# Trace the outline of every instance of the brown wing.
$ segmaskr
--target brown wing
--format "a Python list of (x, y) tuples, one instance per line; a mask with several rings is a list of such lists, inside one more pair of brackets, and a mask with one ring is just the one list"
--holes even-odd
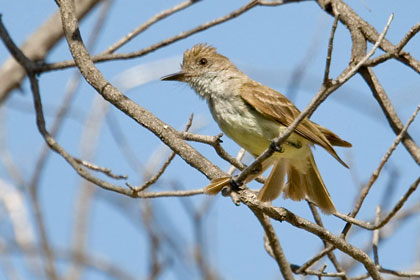
[[(273, 119), (285, 126), (289, 126), (298, 116), (300, 112), (294, 105), (293, 103), (284, 96), (272, 89), (256, 82), (255, 81), (244, 83), (241, 87), (240, 94), (244, 101), (265, 116)], [(315, 144), (318, 144), (326, 150), (343, 165), (347, 168), (347, 166), (339, 157), (326, 137), (320, 129), (318, 125), (306, 118), (297, 126), (296, 131), (297, 133)]]
[(337, 135), (328, 129), (320, 125), (316, 124), (318, 128), (324, 135), (330, 143), (331, 145), (335, 146), (348, 147), (352, 147), (352, 144), (342, 139)]

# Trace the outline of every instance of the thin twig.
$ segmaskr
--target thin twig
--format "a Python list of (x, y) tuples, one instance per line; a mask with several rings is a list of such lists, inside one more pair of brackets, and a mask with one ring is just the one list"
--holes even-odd
[(328, 48), (326, 60), (326, 64), (324, 74), (323, 84), (326, 86), (330, 79), (329, 77), (331, 61), (332, 56), (333, 44), (334, 38), (338, 23), (339, 19), (339, 14), (337, 14), (334, 19), (333, 25), (332, 26), (329, 40), (328, 44)]
[(380, 272), (393, 275), (400, 277), (409, 278), (415, 278), (420, 277), (420, 271), (418, 272), (404, 272), (388, 269), (381, 267), (379, 269)]
[(237, 168), (241, 170), (245, 169), (245, 165), (233, 157), (223, 149), (223, 147), (219, 144), (222, 142), (221, 137), (223, 136), (223, 132), (215, 136), (201, 135), (193, 133), (182, 131), (184, 132), (179, 132), (179, 136), (183, 138), (184, 140), (198, 142), (207, 144), (213, 147), (216, 152), (220, 157), (228, 162)]
[(254, 213), (259, 212), (266, 215), (275, 220), (282, 222), (284, 221), (292, 225), (314, 234), (331, 244), (335, 247), (358, 261), (362, 263), (373, 279), (383, 279), (374, 263), (365, 252), (347, 242), (339, 236), (334, 235), (325, 229), (303, 218), (298, 216), (284, 208), (274, 207), (266, 203), (263, 203), (257, 200), (255, 195), (245, 190), (238, 192), (241, 202), (248, 206)]
[(275, 151), (279, 150), (279, 148), (293, 132), (299, 124), (304, 119), (316, 109), (320, 104), (324, 100), (333, 92), (340, 87), (356, 73), (362, 67), (364, 62), (368, 60), (374, 53), (380, 44), (389, 28), (393, 15), (391, 14), (383, 31), (377, 41), (368, 54), (361, 59), (355, 66), (349, 66), (334, 80), (327, 86), (323, 85), (316, 95), (308, 105), (280, 136), (274, 139), (269, 147), (260, 155), (233, 180), (236, 185), (241, 185), (245, 180), (262, 162), (270, 157)]
[[(366, 67), (360, 69), (360, 73), (370, 88), (376, 100), (379, 104), (390, 126), (395, 134), (399, 134), (403, 128), (403, 124), (400, 119), (395, 109), (385, 91), (383, 87), (379, 81), (372, 68)], [(404, 146), (419, 166), (420, 164), (420, 148), (407, 132), (403, 137), (402, 142)]]
[(420, 22), (419, 22), (410, 29), (407, 33), (395, 47), (393, 51), (387, 51), (386, 53), (379, 56), (371, 59), (366, 62), (365, 65), (366, 66), (372, 67), (384, 62), (390, 58), (394, 58), (401, 55), (403, 51), (402, 50), (409, 42), (420, 30)]
[(150, 192), (142, 192), (137, 194), (137, 197), (142, 198), (149, 198), (168, 197), (180, 197), (191, 196), (195, 195), (204, 194), (204, 189), (200, 188), (202, 189), (195, 189), (184, 191), (180, 190), (174, 191), (170, 191)]
[(264, 229), (268, 242), (274, 257), (278, 265), (282, 275), (284, 279), (289, 280), (294, 279), (293, 273), (290, 264), (287, 260), (284, 254), (283, 250), (277, 237), (273, 227), (270, 221), (270, 218), (256, 209), (250, 207), (250, 208), (258, 219), (260, 223)]
[[(343, 279), (348, 279), (335, 255), (333, 251), (327, 253), (328, 257), (334, 266), (338, 273), (342, 273), (344, 274), (340, 277)], [(314, 204), (309, 201), (307, 201), (308, 204), (310, 208), (312, 214), (317, 225), (321, 226), (321, 227), (325, 228), (323, 224), (322, 220), (317, 209), (314, 205)], [(324, 248), (328, 248), (328, 243), (324, 240), (322, 240), (323, 244), (324, 244)], [(303, 273), (307, 271), (306, 270), (304, 271), (299, 269), (298, 271)]]
[[(43, 216), (41, 208), (39, 204), (38, 193), (37, 188), (30, 188), (30, 196), (33, 207), (36, 222), (40, 236), (41, 240), (41, 245), (44, 253), (46, 257), (46, 265), (45, 267), (46, 273), (50, 279), (55, 280), (59, 278), (57, 272), (55, 268), (55, 263), (47, 233)], [(0, 14), (0, 36), (3, 41), (9, 50), (14, 57), (25, 69), (29, 77), (31, 89), (34, 94), (39, 96), (39, 87), (33, 68), (35, 64), (24, 55), (22, 51), (18, 48), (9, 35), (3, 24)], [(45, 122), (43, 124), (45, 127)]]
[[(407, 131), (409, 127), (414, 120), (418, 113), (420, 109), (420, 105), (418, 105), (416, 109), (413, 113), (409, 119), (407, 123), (393, 142), (390, 147), (385, 154), (378, 166), (372, 174), (366, 186), (362, 189), (361, 194), (350, 216), (354, 218), (359, 211), (364, 201), (372, 186), (375, 182), (379, 175), (383, 167), (388, 160)], [(344, 232), (349, 230), (343, 230)]]
[(302, 273), (308, 270), (308, 268), (318, 261), (323, 257), (333, 250), (335, 248), (332, 246), (327, 246), (329, 247), (325, 248), (321, 251), (315, 256), (310, 259), (302, 265), (297, 269), (297, 273)]
[[(241, 148), (238, 153), (236, 157), (236, 160), (240, 162), (242, 162), (242, 160), (245, 154), (245, 149)], [(227, 174), (232, 175), (237, 168), (237, 167), (234, 166), (236, 165), (231, 164), (231, 166), (228, 171)]]
[(81, 165), (85, 166), (85, 167), (95, 171), (100, 172), (114, 179), (126, 179), (129, 177), (126, 175), (120, 175), (112, 173), (112, 171), (108, 168), (98, 166), (85, 160), (77, 159), (79, 158), (74, 158), (76, 162), (80, 164)]
[[(156, 172), (156, 174), (149, 179), (144, 182), (141, 186), (134, 187), (132, 191), (139, 192), (137, 193), (142, 192), (157, 181), (165, 171), (176, 155), (176, 153), (175, 152), (171, 152), (171, 153), (160, 169)], [(193, 118), (193, 114), (191, 114), (185, 129), (186, 133), (190, 128), (192, 124)]]
[[(218, 155), (223, 159), (228, 162), (239, 170), (244, 170), (246, 167), (246, 165), (236, 158), (232, 157), (229, 153), (224, 150), (221, 144), (222, 141), (221, 138), (223, 136), (223, 132), (215, 136), (202, 135), (183, 131), (178, 133), (180, 137), (185, 140), (203, 143), (212, 146)], [(265, 179), (263, 176), (258, 176), (255, 180), (261, 183), (264, 183)]]
[(155, 23), (188, 7), (200, 1), (196, 0), (189, 0), (178, 4), (166, 10), (164, 10), (155, 15), (135, 29), (122, 38), (116, 42), (103, 52), (103, 54), (109, 54), (113, 53), (118, 49), (130, 41), (139, 34), (143, 32)]
[[(382, 32), (379, 36), (377, 40), (372, 48), (367, 54), (367, 55), (362, 58), (356, 65), (355, 68), (357, 69), (356, 71), (361, 68), (368, 59), (373, 55), (384, 39), (385, 36), (389, 28), (394, 16), (392, 13), (389, 17), (387, 22)], [(340, 79), (347, 81), (354, 73), (349, 72), (341, 78), (336, 81), (340, 84)]]
[[(375, 230), (381, 228), (389, 222), (402, 207), (407, 200), (410, 196), (417, 188), (420, 183), (420, 177), (412, 183), (409, 188), (406, 192), (400, 199), (393, 208), (387, 215), (386, 217), (376, 224), (374, 224), (356, 219), (352, 217), (338, 212), (334, 214), (336, 216), (347, 222), (349, 224), (353, 224), (368, 230)], [(348, 232), (347, 226), (345, 232)]]
[[(379, 229), (377, 229), (373, 231), (372, 243), (372, 247), (375, 265), (379, 265), (378, 247), (379, 235)], [(381, 207), (379, 206), (377, 206), (376, 213), (375, 224), (378, 224), (380, 219), (381, 211)]]
[[(91, 57), (91, 60), (96, 63), (97, 62), (101, 62), (113, 60), (118, 60), (127, 59), (144, 56), (149, 53), (166, 46), (197, 33), (201, 32), (212, 27), (233, 19), (239, 16), (255, 7), (259, 5), (266, 6), (265, 2), (259, 3), (259, 1), (253, 0), (243, 6), (235, 10), (224, 16), (215, 19), (191, 29), (187, 31), (182, 32), (174, 36), (163, 40), (159, 42), (142, 49), (138, 51), (122, 54), (112, 54), (102, 53)], [(66, 61), (48, 64), (38, 65), (37, 71), (43, 72), (72, 67), (76, 65), (74, 60)], [(294, 2), (303, 1), (301, 0), (291, 0), (289, 1), (282, 1), (274, 5), (277, 6), (282, 4), (286, 4)]]
[(308, 269), (304, 270), (306, 271), (300, 272), (297, 270), (301, 267), (293, 265), (292, 266), (292, 271), (296, 274), (297, 274), (318, 276), (322, 279), (324, 277), (338, 277), (342, 278), (346, 276), (347, 275), (343, 272), (331, 273), (327, 273), (320, 270), (321, 271), (312, 270)]

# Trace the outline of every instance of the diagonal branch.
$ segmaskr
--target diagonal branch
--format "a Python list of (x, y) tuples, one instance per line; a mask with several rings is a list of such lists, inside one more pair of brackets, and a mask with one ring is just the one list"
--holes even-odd
[(260, 223), (263, 228), (268, 239), (268, 241), (274, 257), (278, 265), (283, 277), (287, 280), (294, 279), (293, 273), (290, 264), (287, 260), (284, 254), (283, 250), (277, 237), (273, 227), (268, 216), (262, 213), (257, 209), (250, 207), (254, 214), (258, 219)]
[[(145, 127), (153, 133), (189, 164), (211, 179), (224, 176), (226, 174), (179, 137), (177, 133), (172, 127), (158, 119), (151, 113), (128, 98), (104, 78), (100, 71), (96, 68), (84, 44), (79, 32), (77, 19), (74, 14), (74, 8), (70, 0), (63, 0), (59, 2), (66, 38), (75, 61), (85, 79), (99, 93), (108, 101), (139, 124)], [(96, 184), (111, 190), (115, 190), (116, 188), (108, 183), (84, 174), (82, 176)], [(124, 193), (132, 196), (134, 191), (125, 189), (124, 190), (118, 189)]]
[[(379, 104), (388, 121), (389, 124), (396, 135), (400, 134), (404, 126), (398, 116), (396, 111), (386, 93), (375, 74), (372, 68), (368, 67), (362, 67), (359, 72), (362, 76), (370, 88), (375, 98)], [(404, 146), (419, 166), (420, 164), (420, 148), (414, 141), (408, 133), (403, 136), (402, 142)]]
[(259, 211), (273, 219), (281, 222), (285, 221), (296, 227), (312, 233), (358, 261), (363, 264), (370, 275), (374, 279), (383, 279), (374, 263), (365, 252), (347, 242), (342, 238), (334, 235), (324, 228), (296, 215), (284, 208), (274, 207), (265, 203), (263, 203), (257, 200), (255, 195), (246, 190), (243, 190), (238, 192), (241, 202), (246, 205), (254, 211)]
[[(104, 52), (100, 54), (92, 56), (91, 58), (93, 62), (101, 62), (113, 60), (120, 60), (140, 57), (166, 46), (208, 29), (212, 27), (233, 19), (241, 15), (257, 6), (276, 6), (296, 2), (305, 1), (303, 0), (291, 0), (277, 1), (273, 2), (273, 5), (269, 5), (263, 1), (251, 0), (246, 4), (239, 8), (225, 15), (188, 30), (149, 46), (140, 50), (128, 53), (114, 54)], [(42, 72), (73, 67), (77, 64), (74, 60), (65, 61), (51, 64), (39, 65), (38, 71)]]
[(192, 5), (198, 2), (200, 0), (188, 0), (174, 6), (174, 7), (168, 9), (160, 12), (145, 22), (115, 43), (106, 49), (103, 53), (105, 54), (109, 54), (113, 53), (131, 40), (138, 35), (143, 32), (155, 23), (175, 13), (187, 8)]
[[(63, 32), (59, 13), (55, 13), (35, 32), (30, 36), (21, 47), (22, 52), (31, 60), (38, 61), (43, 61), (50, 51), (59, 41), (63, 36)], [(0, 69), (0, 104), (5, 101), (13, 89), (19, 88), (26, 74), (25, 70), (13, 57), (9, 57)], [(76, 17), (80, 20), (101, 1), (97, 0), (78, 0), (77, 2)]]
[(270, 157), (286, 140), (293, 132), (302, 120), (304, 120), (308, 115), (312, 114), (325, 99), (332, 93), (340, 87), (356, 74), (363, 65), (374, 53), (383, 39), (390, 25), (393, 16), (391, 15), (381, 35), (369, 53), (364, 56), (356, 65), (347, 67), (338, 77), (326, 85), (323, 85), (316, 95), (307, 106), (284, 132), (278, 137), (273, 140), (272, 143), (266, 151), (256, 158), (256, 160), (241, 172), (234, 180), (236, 185), (241, 185), (245, 180), (262, 162)]

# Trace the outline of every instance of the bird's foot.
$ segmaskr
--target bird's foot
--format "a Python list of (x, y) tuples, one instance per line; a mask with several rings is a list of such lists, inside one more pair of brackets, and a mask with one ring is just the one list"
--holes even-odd
[(282, 145), (277, 145), (275, 141), (272, 141), (270, 145), (270, 148), (276, 152), (283, 153), (284, 151), (284, 149)]
[(297, 149), (303, 148), (302, 147), (302, 146), (301, 142), (297, 141), (296, 143), (288, 141), (286, 141), (286, 144), (290, 145)]

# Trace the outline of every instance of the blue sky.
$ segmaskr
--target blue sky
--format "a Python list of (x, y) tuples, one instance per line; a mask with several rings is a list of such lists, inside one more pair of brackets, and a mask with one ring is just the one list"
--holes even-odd
[[(216, 47), (252, 78), (264, 83), (285, 94), (294, 93), (293, 101), (302, 110), (319, 89), (322, 83), (328, 39), (333, 19), (324, 13), (315, 2), (306, 1), (277, 7), (258, 7), (233, 20), (192, 36), (140, 58), (102, 63), (97, 65), (108, 80), (118, 82), (120, 74), (140, 65), (138, 76), (148, 80), (135, 88), (125, 86), (125, 93), (136, 102), (173, 127), (182, 129), (192, 112), (200, 134), (216, 135), (221, 131), (212, 119), (205, 103), (187, 86), (179, 83), (158, 81), (159, 77), (177, 70), (184, 50), (197, 43), (206, 42)], [(311, 118), (353, 144), (351, 149), (337, 148), (338, 153), (352, 167), (347, 171), (319, 147), (314, 152), (320, 171), (338, 210), (343, 213), (350, 212), (359, 189), (356, 183), (366, 183), (395, 137), (372, 94), (360, 76), (355, 76), (318, 108)], [(253, 214), (244, 206), (235, 207), (229, 199), (218, 196), (212, 204), (206, 223), (209, 256), (212, 264), (224, 279), (276, 279), (280, 278), (277, 266), (264, 250), (262, 230)], [(139, 276), (147, 275), (147, 241), (144, 237), (144, 228), (131, 220), (138, 218), (134, 214), (128, 218), (108, 201), (119, 194), (100, 192), (94, 202), (90, 218), (87, 248), (100, 255), (114, 259), (131, 274)], [(41, 183), (41, 200), (47, 223), (49, 235), (54, 245), (64, 247), (71, 241), (75, 202), (78, 196), (81, 180), (62, 158), (52, 153)], [(36, 128), (28, 82), (24, 81), (21, 92), (15, 91), (5, 105), (6, 140), (11, 153), (22, 174), (29, 178), (43, 142)], [(201, 1), (192, 7), (154, 25), (119, 51), (126, 52), (137, 50), (239, 8), (244, 1)], [(419, 21), (420, 1), (366, 0), (345, 1), (365, 20), (381, 32), (392, 12), (395, 16), (386, 38), (396, 44), (410, 28)], [(93, 53), (98, 53), (161, 10), (176, 5), (177, 1), (158, 0), (145, 3), (137, 1), (115, 1)], [(399, 145), (368, 197), (358, 217), (370, 220), (374, 217), (375, 208), (388, 193), (387, 184), (391, 179), (395, 179), (390, 200), (392, 206), (420, 173), (418, 167), (403, 147)], [(420, 102), (420, 80), (418, 74), (398, 62), (390, 61), (374, 69), (404, 124)], [(4, 23), (12, 37), (19, 45), (58, 8), (53, 1), (12, 1), (0, 0), (0, 10)], [(72, 154), (79, 155), (84, 123), (90, 112), (99, 105), (94, 101), (98, 94), (83, 81), (72, 106), (71, 117), (65, 122), (57, 140)], [(146, 166), (151, 158), (158, 158), (169, 153), (153, 135), (115, 109), (110, 107), (109, 113), (117, 122), (133, 152), (142, 164)], [(396, 235), (380, 247), (381, 265), (402, 270), (419, 257), (412, 248), (418, 242), (419, 230), (418, 224), (410, 223), (402, 226)], [(132, 185), (142, 181), (141, 174), (131, 168), (108, 128), (109, 124), (102, 124), (98, 147), (93, 161), (118, 173), (127, 174)], [(310, 234), (285, 224), (274, 224), (287, 258), (293, 263), (301, 264), (321, 248), (321, 242)], [(75, 69), (44, 73), (39, 77), (43, 101), (49, 126), (63, 96), (65, 88)], [(151, 202), (159, 209), (157, 220), (163, 225), (170, 222), (185, 239), (185, 244), (191, 244), (191, 222), (179, 198), (161, 198)], [(207, 184), (208, 180), (177, 157), (154, 191), (178, 185), (186, 189), (200, 188)], [(331, 71), (332, 78), (338, 75), (347, 65), (350, 54), (350, 37), (345, 27), (339, 25), (335, 39)], [(273, 204), (285, 207), (308, 219), (312, 219), (306, 203), (280, 199)], [(61, 41), (47, 58), (48, 63), (69, 59), (70, 55), (65, 42)], [(229, 168), (228, 164), (216, 156), (212, 149), (202, 144), (193, 144), (196, 148), (225, 170)], [(98, 13), (96, 8), (81, 24), (82, 37), (88, 38)], [(324, 216), (324, 221), (330, 232), (339, 233), (345, 223), (334, 217)], [(420, 60), (420, 37), (416, 36), (404, 49)], [(370, 233), (358, 233), (351, 237), (350, 242), (361, 248), (371, 239)], [(224, 136), (223, 146), (234, 156), (240, 148)], [(415, 120), (409, 131), (415, 140), (420, 141), (419, 120)], [(299, 85), (291, 84), (293, 74), (303, 64), (304, 71)], [(5, 169), (0, 165), (0, 179), (14, 183)], [(100, 273), (88, 271), (83, 279), (103, 279)], [(9, 56), (3, 44), (0, 44), (0, 64)], [(206, 197), (194, 197), (187, 200), (198, 207)], [(177, 279), (177, 272), (165, 272), (163, 279)], [(133, 208), (144, 201), (126, 199)], [(406, 204), (411, 205), (420, 198), (417, 192)], [(398, 172), (396, 180), (390, 171)], [(186, 254), (191, 254), (192, 248), (187, 247)], [(258, 188), (258, 184), (252, 183), (249, 187)]]

